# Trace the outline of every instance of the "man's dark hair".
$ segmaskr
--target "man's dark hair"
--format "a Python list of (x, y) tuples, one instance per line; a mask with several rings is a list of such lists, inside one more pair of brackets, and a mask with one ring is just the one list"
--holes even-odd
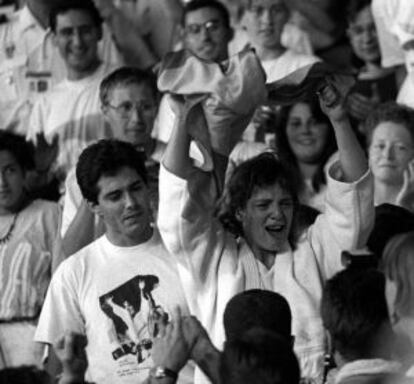
[(117, 69), (106, 76), (102, 81), (100, 85), (100, 100), (102, 105), (107, 105), (109, 100), (110, 95), (113, 90), (118, 87), (122, 87), (127, 86), (133, 84), (139, 85), (144, 84), (148, 86), (151, 90), (154, 96), (154, 100), (156, 100), (158, 96), (158, 93), (155, 76), (151, 72), (142, 70), (134, 67), (122, 67)]
[(212, 8), (216, 10), (221, 14), (224, 25), (227, 29), (231, 27), (230, 19), (230, 15), (228, 10), (225, 5), (220, 2), (216, 0), (192, 0), (184, 6), (181, 23), (184, 27), (186, 22), (186, 17), (188, 13), (198, 10), (202, 8)]
[(113, 139), (109, 140), (101, 140), (87, 147), (80, 155), (76, 168), (76, 175), (79, 186), (83, 196), (87, 200), (96, 204), (98, 201), (99, 190), (98, 185), (99, 179), (103, 176), (114, 176), (121, 168), (126, 167), (134, 169), (147, 185), (147, 175), (143, 156), (129, 143)]
[(103, 20), (98, 10), (94, 4), (92, 0), (68, 0), (63, 2), (59, 2), (56, 6), (53, 6), (49, 15), (49, 25), (52, 31), (56, 33), (57, 20), (58, 16), (66, 13), (72, 10), (79, 10), (88, 13), (93, 21), (94, 25), (100, 29), (102, 26)]
[[(243, 232), (242, 223), (237, 219), (236, 215), (239, 210), (245, 208), (248, 201), (256, 188), (268, 187), (277, 184), (291, 196), (296, 206), (298, 200), (294, 181), (292, 175), (294, 174), (286, 163), (282, 163), (273, 153), (263, 153), (240, 164), (233, 172), (229, 179), (222, 197), (219, 203), (216, 214), (224, 227), (236, 236), (243, 236)], [(296, 242), (295, 233), (293, 227), (288, 237), (292, 247), (294, 247)]]
[(348, 269), (338, 273), (326, 283), (323, 293), (321, 308), (322, 318), (324, 326), (329, 332), (333, 343), (333, 348), (341, 354), (343, 358), (349, 361), (366, 358), (371, 358), (377, 344), (386, 334), (382, 332), (390, 328), (385, 295), (385, 279), (382, 273), (374, 269)]
[(283, 337), (287, 340), (291, 340), (291, 325), (292, 319), (290, 307), (286, 299), (278, 293), (265, 290), (253, 289), (235, 295), (228, 303), (225, 308), (223, 320), (226, 337), (227, 341), (238, 338), (250, 329), (257, 327), (276, 333)]
[(300, 374), (299, 365), (296, 357), (289, 342), (282, 337), (266, 330), (255, 328), (247, 332), (243, 335), (235, 339), (226, 342), (220, 360), (219, 374), (221, 383), (232, 384), (298, 384), (300, 379)]
[(0, 130), (0, 151), (8, 151), (13, 155), (23, 171), (31, 170), (35, 168), (34, 149), (32, 145), (26, 141), (24, 137), (7, 131)]

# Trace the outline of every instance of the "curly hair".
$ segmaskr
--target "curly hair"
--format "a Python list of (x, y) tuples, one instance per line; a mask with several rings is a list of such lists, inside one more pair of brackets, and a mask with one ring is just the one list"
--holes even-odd
[[(236, 236), (243, 236), (243, 232), (242, 223), (237, 219), (236, 214), (239, 210), (245, 208), (248, 200), (252, 195), (255, 188), (266, 187), (277, 184), (291, 195), (296, 207), (298, 199), (294, 181), (292, 179), (292, 173), (289, 166), (278, 159), (275, 154), (267, 152), (259, 155), (243, 163), (236, 167), (227, 183), (223, 194), (218, 203), (216, 211), (216, 215), (222, 224), (224, 228)], [(291, 231), (289, 238), (291, 245), (294, 246), (296, 242), (294, 231)]]

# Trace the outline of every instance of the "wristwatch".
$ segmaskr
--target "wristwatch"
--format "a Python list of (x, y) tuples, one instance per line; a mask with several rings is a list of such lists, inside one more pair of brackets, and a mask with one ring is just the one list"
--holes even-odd
[(176, 372), (165, 367), (160, 366), (156, 366), (152, 368), (151, 368), (149, 373), (151, 377), (156, 379), (167, 378), (165, 377), (171, 378), (175, 380), (178, 378), (178, 374)]

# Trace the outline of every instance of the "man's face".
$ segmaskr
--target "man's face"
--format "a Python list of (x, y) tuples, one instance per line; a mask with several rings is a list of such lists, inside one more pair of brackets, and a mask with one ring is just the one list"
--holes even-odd
[(281, 45), (281, 38), (284, 27), (289, 17), (289, 11), (284, 0), (251, 0), (250, 5), (246, 11), (246, 24), (247, 32), (251, 41), (257, 48), (266, 49), (279, 48)]
[(103, 176), (99, 179), (97, 187), (99, 191), (97, 204), (93, 205), (94, 212), (100, 216), (104, 221), (109, 239), (115, 244), (121, 246), (130, 246), (139, 244), (150, 230), (151, 214), (148, 188), (139, 174), (133, 169), (129, 167), (123, 167), (113, 176)]
[(220, 12), (216, 8), (205, 7), (188, 13), (185, 18), (184, 35), (185, 48), (201, 59), (216, 62), (225, 60), (228, 56), (228, 44), (232, 37), (232, 31), (230, 27), (225, 26), (223, 18)]
[(24, 191), (25, 181), (25, 174), (18, 162), (11, 152), (4, 150), (0, 151), (0, 213), (7, 213), (15, 209), (21, 200)]
[(294, 204), (292, 196), (277, 183), (266, 187), (256, 187), (253, 191), (252, 195), (246, 203), (246, 207), (238, 212), (238, 218), (242, 225), (245, 239), (252, 249), (254, 253), (259, 252), (277, 252), (284, 249), (288, 244), (288, 239), (290, 232), (293, 218)]
[(118, 138), (128, 142), (137, 147), (145, 147), (151, 140), (150, 134), (153, 127), (154, 121), (157, 111), (157, 105), (153, 90), (145, 83), (135, 84), (121, 85), (116, 87), (109, 93), (108, 97), (107, 104), (102, 106), (102, 110)]
[(67, 67), (71, 70), (77, 73), (84, 73), (93, 70), (99, 61), (98, 54), (98, 43), (101, 38), (101, 30), (100, 26), (96, 25), (88, 12), (74, 9), (62, 14), (57, 15), (56, 24), (56, 30), (54, 36), (54, 41)]

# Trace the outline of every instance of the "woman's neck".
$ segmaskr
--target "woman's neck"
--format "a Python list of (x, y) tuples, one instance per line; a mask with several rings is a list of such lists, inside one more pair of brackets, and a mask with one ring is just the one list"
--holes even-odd
[(280, 46), (279, 47), (273, 48), (259, 47), (255, 47), (257, 55), (262, 61), (279, 59), (278, 58), (283, 55), (286, 50), (284, 47)]
[(300, 162), (298, 162), (299, 169), (301, 173), (301, 174), (305, 180), (312, 180), (318, 170), (319, 164), (312, 164)]
[(387, 203), (390, 204), (395, 204), (398, 194), (402, 186), (400, 185), (387, 184), (376, 180), (375, 185), (374, 202), (376, 206)]

